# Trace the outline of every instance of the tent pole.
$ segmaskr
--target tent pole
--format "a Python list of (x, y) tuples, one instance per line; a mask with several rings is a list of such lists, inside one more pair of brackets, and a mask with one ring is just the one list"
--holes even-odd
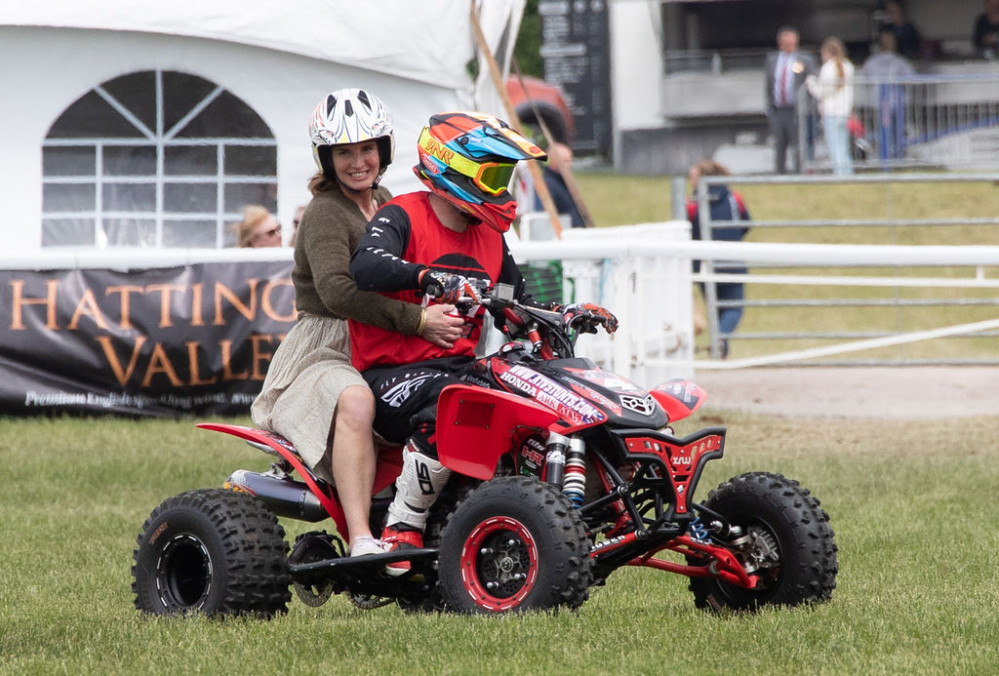
[[(470, 5), (471, 22), (476, 41), (486, 60), (494, 85), (507, 113), (511, 125), (518, 133), (523, 133), (522, 125), (514, 109), (503, 82), (501, 72), (488, 44), (478, 18), (475, 6), (475, 0), (471, 0)], [(541, 169), (536, 160), (528, 160), (527, 165), (534, 183), (535, 190), (551, 222), (556, 238), (561, 239), (562, 229), (558, 213), (543, 177)]]

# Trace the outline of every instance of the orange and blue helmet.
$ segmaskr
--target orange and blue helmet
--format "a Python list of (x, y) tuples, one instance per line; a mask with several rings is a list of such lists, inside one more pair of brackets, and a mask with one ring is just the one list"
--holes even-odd
[(433, 191), (476, 219), (502, 233), (508, 230), (516, 214), (516, 202), (508, 188), (517, 161), (528, 159), (544, 160), (547, 156), (537, 145), (509, 127), (507, 123), (489, 114), (469, 111), (440, 113), (432, 116), (420, 135), (418, 143), (419, 164), (414, 167), (414, 172)]

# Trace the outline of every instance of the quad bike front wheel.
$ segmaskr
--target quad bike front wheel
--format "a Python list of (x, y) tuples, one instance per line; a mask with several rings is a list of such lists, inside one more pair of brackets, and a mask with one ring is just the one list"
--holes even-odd
[(711, 492), (704, 505), (741, 529), (742, 533), (728, 544), (750, 574), (760, 576), (756, 589), (744, 589), (716, 578), (691, 578), (690, 588), (698, 608), (750, 610), (766, 605), (792, 606), (828, 600), (835, 586), (838, 567), (834, 534), (829, 524), (829, 517), (817, 499), (795, 481), (777, 474), (754, 472), (734, 477)]
[(565, 496), (555, 488), (530, 477), (508, 477), (487, 481), (469, 493), (450, 517), (441, 537), (439, 561), (439, 584), (448, 608), (457, 612), (487, 614), (562, 607), (577, 608), (587, 599), (592, 576), (589, 558), (589, 542), (580, 518)]
[(255, 497), (220, 489), (202, 489), (183, 493), (167, 499), (151, 513), (144, 525), (133, 554), (132, 574), (136, 608), (157, 615), (200, 613), (212, 616), (255, 615), (267, 617), (286, 612), (291, 595), (284, 531), (274, 515)]

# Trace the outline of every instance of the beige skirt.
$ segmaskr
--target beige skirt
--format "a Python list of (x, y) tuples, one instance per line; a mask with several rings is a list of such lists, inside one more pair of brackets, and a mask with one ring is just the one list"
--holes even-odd
[(331, 425), (337, 402), (343, 390), (352, 385), (368, 387), (359, 372), (350, 365), (350, 347), (347, 321), (303, 313), (277, 349), (269, 367), (261, 392), (252, 404), (251, 415), (255, 425), (279, 434), (290, 440), (306, 463), (323, 479), (332, 482), (329, 451), (332, 443)]

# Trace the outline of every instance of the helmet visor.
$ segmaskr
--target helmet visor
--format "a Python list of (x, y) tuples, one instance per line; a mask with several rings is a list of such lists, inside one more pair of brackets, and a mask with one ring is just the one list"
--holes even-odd
[(443, 173), (447, 168), (470, 179), (475, 187), (487, 195), (496, 196), (503, 194), (508, 188), (513, 175), (516, 162), (479, 161), (466, 157), (452, 149), (431, 134), (429, 128), (424, 128), (419, 139), (419, 147), (422, 152), (421, 163), (435, 173)]

